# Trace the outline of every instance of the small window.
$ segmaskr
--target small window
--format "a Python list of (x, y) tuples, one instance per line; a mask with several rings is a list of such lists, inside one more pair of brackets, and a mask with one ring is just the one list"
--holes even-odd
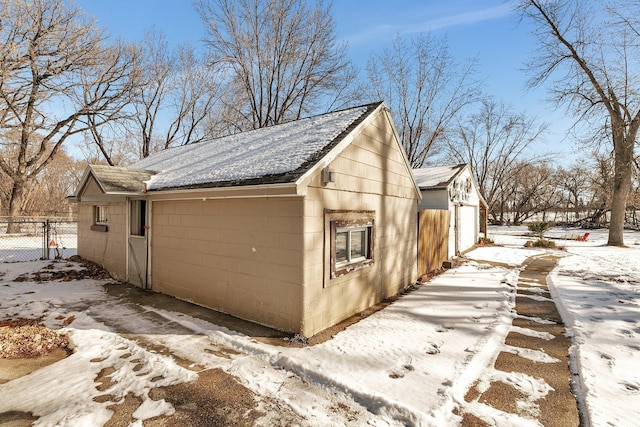
[(336, 278), (368, 266), (372, 265), (374, 261), (374, 219), (375, 213), (371, 211), (331, 211), (327, 210), (326, 214), (328, 237), (328, 241), (330, 269), (330, 278)]
[(360, 227), (356, 228), (338, 228), (336, 231), (336, 265), (341, 266), (353, 263), (364, 261), (369, 258), (369, 253), (368, 249), (370, 245), (369, 240), (371, 233), (371, 227)]
[(105, 232), (108, 230), (107, 221), (107, 206), (93, 206), (93, 223), (90, 228), (94, 231)]
[(94, 224), (99, 225), (103, 225), (107, 224), (107, 211), (106, 206), (94, 206)]

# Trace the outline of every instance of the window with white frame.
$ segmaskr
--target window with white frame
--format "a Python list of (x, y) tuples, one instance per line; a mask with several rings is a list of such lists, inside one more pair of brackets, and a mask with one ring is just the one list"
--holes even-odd
[(336, 265), (339, 266), (367, 260), (369, 253), (368, 249), (370, 245), (371, 226), (365, 227), (341, 228), (336, 228)]
[(336, 278), (368, 266), (372, 265), (374, 260), (374, 221), (375, 211), (334, 211), (326, 210), (326, 218), (328, 229), (330, 273), (330, 278)]

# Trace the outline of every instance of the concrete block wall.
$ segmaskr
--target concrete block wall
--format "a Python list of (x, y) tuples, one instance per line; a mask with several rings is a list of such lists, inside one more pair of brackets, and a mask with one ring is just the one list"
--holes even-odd
[[(310, 336), (397, 293), (417, 279), (417, 218), (416, 209), (418, 197), (412, 178), (393, 135), (392, 130), (383, 114), (379, 114), (376, 118), (330, 166), (335, 173), (335, 182), (323, 184), (319, 174), (310, 181), (304, 203), (304, 243), (306, 260), (304, 273), (305, 293), (304, 303), (305, 319), (302, 332), (305, 336)], [(372, 265), (333, 279), (330, 274), (330, 234), (325, 216), (326, 210), (363, 211), (375, 211), (374, 261)]]
[(297, 331), (301, 322), (302, 291), (302, 277), (304, 258), (302, 242), (302, 201), (301, 197), (287, 198), (271, 198), (163, 201), (152, 202), (151, 248), (152, 289), (242, 318), (288, 331)]
[[(78, 208), (78, 254), (84, 258), (102, 265), (116, 279), (124, 281), (127, 277), (126, 250), (127, 246), (126, 235), (126, 202), (107, 202), (81, 203)], [(105, 206), (107, 211), (107, 232), (91, 230), (91, 226), (94, 222), (94, 209), (96, 205)]]

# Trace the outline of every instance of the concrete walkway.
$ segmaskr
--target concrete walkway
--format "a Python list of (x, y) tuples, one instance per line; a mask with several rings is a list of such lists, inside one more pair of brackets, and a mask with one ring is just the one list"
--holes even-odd
[[(505, 350), (499, 353), (493, 368), (499, 371), (521, 373), (534, 378), (541, 379), (552, 388), (543, 397), (531, 401), (531, 396), (526, 396), (514, 386), (501, 381), (492, 382), (488, 388), (475, 386), (468, 392), (464, 400), (490, 406), (500, 411), (515, 414), (521, 417), (534, 420), (544, 426), (579, 426), (580, 422), (576, 399), (571, 390), (571, 373), (569, 367), (569, 352), (570, 342), (565, 335), (566, 330), (546, 283), (546, 277), (554, 267), (558, 258), (554, 256), (544, 256), (527, 260), (524, 270), (520, 274), (516, 290), (516, 307), (517, 316), (513, 321), (514, 330), (507, 335), (505, 342)], [(485, 426), (492, 425), (470, 414), (465, 414), (462, 426)], [(526, 408), (531, 405), (519, 406), (518, 401), (528, 400), (539, 407), (535, 414)], [(538, 357), (531, 357), (532, 353)]]

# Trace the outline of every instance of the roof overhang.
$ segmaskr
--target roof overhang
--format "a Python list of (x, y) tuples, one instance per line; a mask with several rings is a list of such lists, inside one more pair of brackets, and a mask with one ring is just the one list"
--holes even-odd
[[(125, 197), (140, 196), (144, 194), (144, 182), (140, 181), (138, 186), (141, 190), (133, 190), (111, 189), (104, 181), (104, 180), (95, 169), (95, 168), (103, 166), (93, 165), (87, 165), (74, 195), (70, 196), (69, 200), (77, 203), (82, 201), (84, 195), (90, 182), (94, 182), (105, 196), (116, 196)], [(132, 170), (132, 172), (140, 173), (141, 172), (145, 172), (145, 175), (150, 175), (154, 172), (149, 171), (138, 171)], [(127, 168), (117, 168), (124, 171)]]
[(145, 198), (155, 201), (168, 200), (193, 200), (197, 199), (204, 200), (227, 199), (256, 198), (285, 197), (293, 197), (300, 196), (297, 191), (297, 186), (293, 183), (280, 183), (278, 184), (248, 185), (244, 186), (213, 187), (205, 188), (186, 189), (156, 190), (145, 192)]

